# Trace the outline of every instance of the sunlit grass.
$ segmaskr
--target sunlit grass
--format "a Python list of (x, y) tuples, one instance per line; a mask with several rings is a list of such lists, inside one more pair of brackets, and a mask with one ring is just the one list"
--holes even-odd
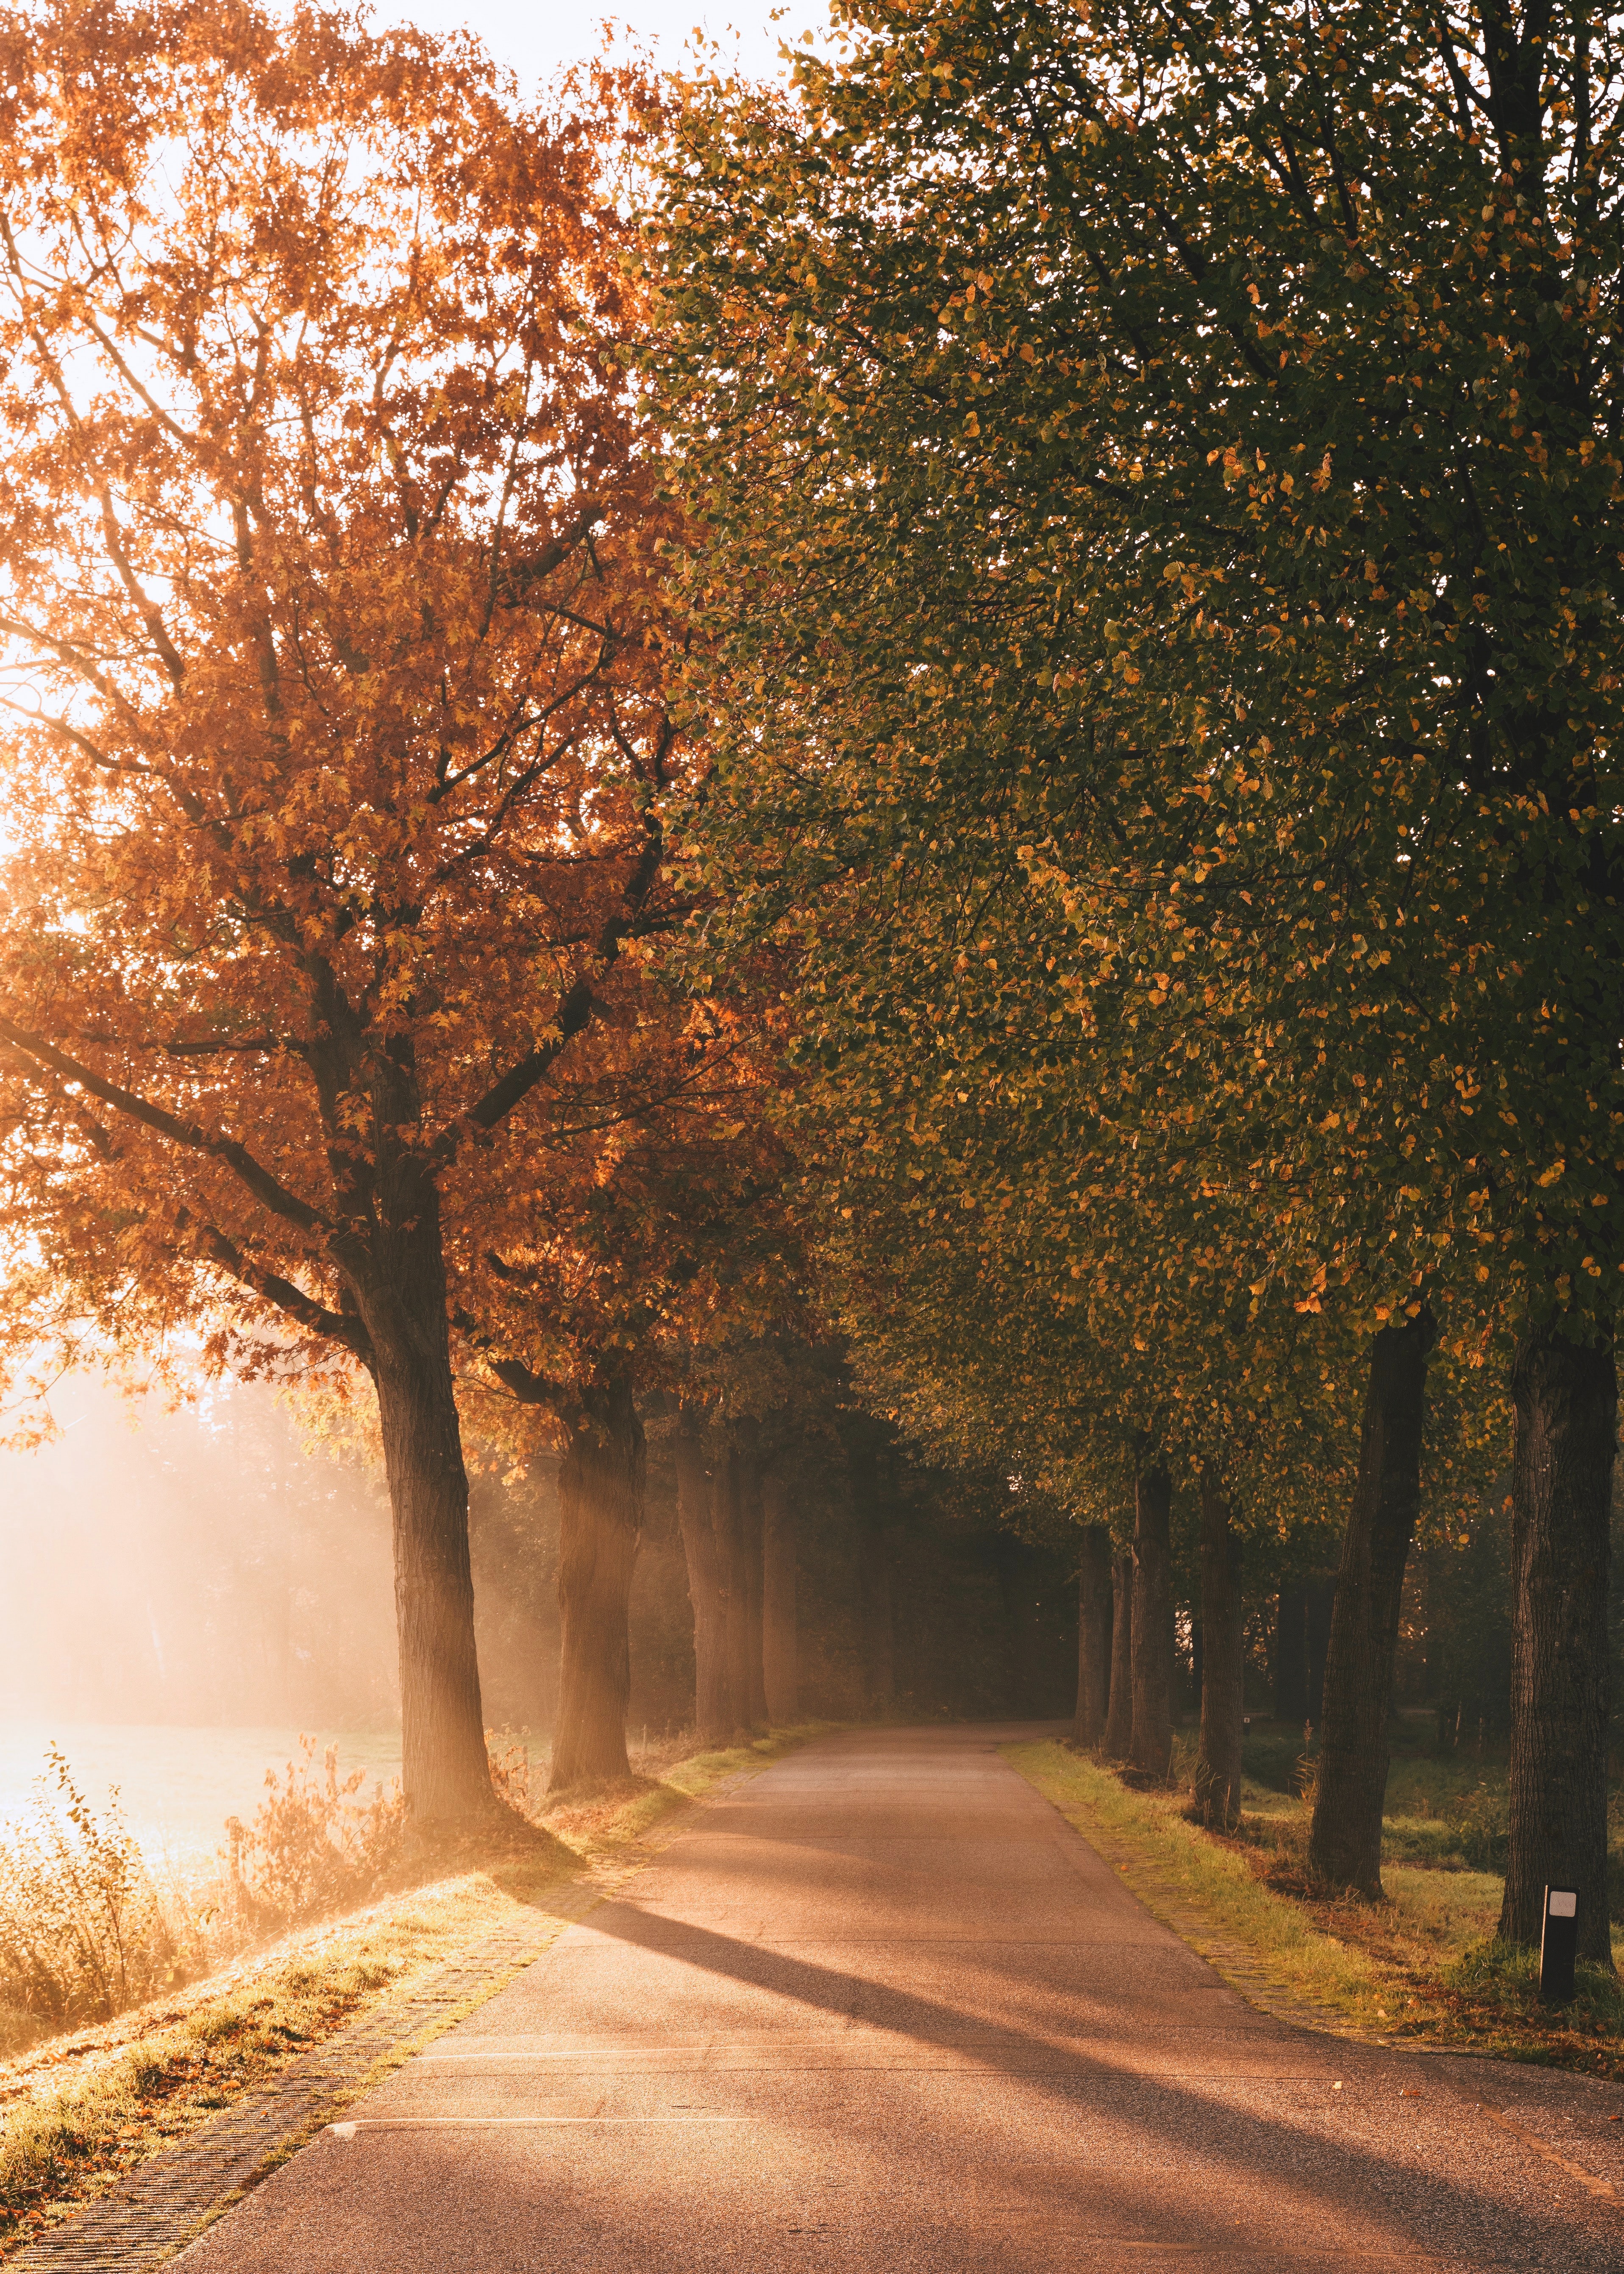
[[(1494, 1941), (1503, 1886), (1499, 1873), (1468, 1868), (1454, 1856), (1446, 1868), (1384, 1860), (1385, 1903), (1316, 1900), (1301, 1878), (1310, 1818), (1302, 1799), (1248, 1783), (1239, 1834), (1214, 1837), (1188, 1820), (1184, 1789), (1131, 1791), (1109, 1770), (1059, 1743), (1006, 1746), (1006, 1756), (1079, 1830), (1126, 1865), (1121, 1876), (1155, 1911), (1189, 1911), (1178, 1924), (1197, 1945), (1230, 1943), (1276, 1999), (1320, 2010), (1329, 2021), (1391, 2039), (1432, 2044), (1624, 2076), (1624, 1986), (1601, 1970), (1581, 1969), (1581, 1996), (1558, 2014), (1538, 2001), (1536, 1957)], [(1478, 1790), (1476, 1763), (1470, 1783), (1447, 1776), (1432, 1790), (1470, 1796)], [(1387, 1827), (1403, 1840), (1432, 1818), (1413, 1814)], [(1398, 1787), (1411, 1809), (1426, 1783), (1416, 1774)]]

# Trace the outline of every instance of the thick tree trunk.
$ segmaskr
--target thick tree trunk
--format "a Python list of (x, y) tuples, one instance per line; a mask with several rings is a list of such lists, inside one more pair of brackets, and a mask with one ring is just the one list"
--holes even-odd
[(630, 1773), (624, 1736), (629, 1689), (628, 1600), (643, 1522), (645, 1444), (629, 1382), (621, 1377), (587, 1395), (567, 1421), (568, 1437), (557, 1475), (560, 1529), (558, 1587), (561, 1617), (560, 1706), (553, 1736), (551, 1788), (621, 1780)]
[(1132, 1650), (1133, 1600), (1133, 1561), (1131, 1550), (1115, 1556), (1112, 1565), (1113, 1618), (1107, 1715), (1103, 1750), (1109, 1760), (1126, 1760), (1132, 1734)]
[(1381, 1900), (1380, 1843), (1388, 1758), (1387, 1728), (1404, 1576), (1417, 1509), (1427, 1359), (1436, 1329), (1425, 1309), (1414, 1321), (1381, 1329), (1372, 1344), (1357, 1476), (1344, 1540), (1327, 1649), (1316, 1799), (1309, 1849), (1310, 1871), (1324, 1884)]
[(1163, 1467), (1143, 1469), (1136, 1480), (1136, 1517), (1133, 1555), (1132, 1766), (1144, 1773), (1166, 1778), (1170, 1767), (1173, 1721), (1173, 1617), (1170, 1528), (1170, 1479)]
[(1078, 1683), (1073, 1739), (1079, 1747), (1092, 1750), (1101, 1745), (1105, 1736), (1109, 1695), (1112, 1630), (1111, 1542), (1105, 1526), (1089, 1524), (1082, 1531), (1079, 1564), (1079, 1623)]
[(1499, 1931), (1508, 1942), (1538, 1943), (1540, 1934), (1546, 1884), (1576, 1890), (1580, 1957), (1610, 1970), (1613, 1965), (1606, 1882), (1609, 1655), (1607, 1627), (1612, 1476), (1616, 1445), (1617, 1382), (1613, 1346), (1575, 1344), (1548, 1329), (1522, 1338), (1515, 1353), (1511, 1382), (1515, 1426), (1513, 1480), (1513, 1659), (1509, 1856)]
[(1242, 1549), (1230, 1510), (1209, 1466), (1203, 1470), (1200, 1484), (1200, 1625), (1202, 1656), (1199, 1743), (1193, 1791), (1194, 1812), (1208, 1826), (1227, 1826), (1239, 1820), (1241, 1796), (1244, 1610), (1242, 1589)]
[(747, 1420), (740, 1424), (741, 1475), (741, 1536), (743, 1556), (746, 1645), (746, 1721), (750, 1727), (764, 1727), (768, 1720), (763, 1668), (764, 1639), (763, 1506), (758, 1430), (755, 1421)]
[(714, 1502), (715, 1528), (722, 1589), (723, 1626), (730, 1731), (736, 1735), (747, 1726), (750, 1695), (748, 1595), (746, 1568), (744, 1465), (732, 1427), (725, 1431), (716, 1465)]
[(1309, 1685), (1307, 1638), (1308, 1588), (1303, 1582), (1293, 1582), (1281, 1587), (1277, 1606), (1275, 1643), (1272, 1669), (1274, 1680), (1273, 1708), (1274, 1718), (1301, 1728), (1309, 1717)]
[(796, 1562), (795, 1525), (788, 1483), (776, 1463), (766, 1470), (762, 1479), (763, 1600), (763, 1669), (768, 1720), (779, 1727), (794, 1723), (799, 1714), (797, 1655)]
[(424, 1822), (453, 1821), (493, 1811), (476, 1649), (468, 1527), (468, 1489), (449, 1352), (439, 1217), (430, 1201), (423, 1219), (401, 1241), (405, 1250), (387, 1288), (356, 1286), (359, 1308), (371, 1341), (386, 1471), (391, 1502), (402, 1731), (402, 1790), (415, 1818)]
[(680, 1418), (674, 1446), (679, 1524), (683, 1541), (695, 1628), (696, 1735), (703, 1744), (726, 1743), (733, 1731), (727, 1673), (726, 1608), (714, 1516), (716, 1450), (711, 1435), (698, 1417), (686, 1409)]

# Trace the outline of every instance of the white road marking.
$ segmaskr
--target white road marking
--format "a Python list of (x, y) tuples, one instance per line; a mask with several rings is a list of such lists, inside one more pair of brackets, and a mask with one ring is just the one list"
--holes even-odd
[(354, 2139), (358, 2130), (438, 2127), (476, 2128), (539, 2127), (568, 2125), (737, 2124), (757, 2120), (742, 2115), (695, 2115), (606, 2116), (573, 2115), (536, 2116), (411, 2116), (390, 2119), (358, 2120), (331, 2124), (327, 2127), (336, 2138)]

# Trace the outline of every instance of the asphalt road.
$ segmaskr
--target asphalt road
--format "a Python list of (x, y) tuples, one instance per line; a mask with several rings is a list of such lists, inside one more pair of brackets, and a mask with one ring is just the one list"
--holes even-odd
[(850, 1732), (814, 1744), (700, 1809), (656, 1864), (572, 1928), (512, 1985), (385, 2083), (184, 2254), (185, 2274), (695, 2274), (695, 2270), (968, 2274), (968, 2270), (1406, 2269), (1624, 2270), (1623, 2091), (1541, 2071), (1353, 2047), (1259, 2014), (1130, 1896), (1104, 1864), (997, 1755), (998, 1730), (934, 1729)]

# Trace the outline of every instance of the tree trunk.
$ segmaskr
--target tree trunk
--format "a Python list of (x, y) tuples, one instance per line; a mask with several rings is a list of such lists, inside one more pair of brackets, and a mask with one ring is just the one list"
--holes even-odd
[(1193, 1791), (1194, 1810), (1200, 1821), (1211, 1827), (1229, 1826), (1239, 1819), (1241, 1799), (1244, 1609), (1242, 1590), (1242, 1548), (1229, 1505), (1209, 1465), (1203, 1468), (1200, 1484), (1200, 1623), (1202, 1654), (1199, 1743)]
[(776, 1463), (766, 1470), (762, 1480), (763, 1607), (763, 1671), (768, 1721), (781, 1727), (794, 1723), (799, 1714), (798, 1698), (795, 1525), (787, 1482)]
[(725, 1653), (730, 1732), (737, 1736), (747, 1725), (749, 1700), (749, 1626), (746, 1563), (743, 1461), (732, 1427), (726, 1431), (716, 1467), (714, 1506), (718, 1561), (722, 1579)]
[(1405, 1568), (1417, 1517), (1427, 1359), (1436, 1329), (1430, 1314), (1425, 1311), (1402, 1327), (1385, 1327), (1374, 1338), (1356, 1486), (1343, 1545), (1327, 1655), (1323, 1720), (1309, 1857), (1312, 1873), (1327, 1885), (1381, 1901), (1380, 1845), (1388, 1757), (1387, 1728)]
[(1508, 1942), (1539, 1941), (1546, 1884), (1575, 1889), (1580, 1958), (1613, 1969), (1606, 1879), (1609, 1655), (1607, 1624), (1612, 1476), (1616, 1443), (1617, 1380), (1613, 1344), (1583, 1345), (1548, 1329), (1522, 1337), (1515, 1353), (1511, 1381), (1515, 1420), (1512, 1547), (1514, 1629), (1510, 1771), (1510, 1847), (1499, 1932)]
[(1307, 1718), (1318, 1731), (1323, 1722), (1326, 1662), (1335, 1601), (1335, 1575), (1321, 1572), (1310, 1581), (1307, 1598), (1306, 1639), (1308, 1687)]
[(1278, 1598), (1273, 1669), (1274, 1717), (1300, 1728), (1309, 1717), (1309, 1688), (1307, 1641), (1308, 1589), (1303, 1582), (1293, 1582), (1282, 1587)]
[(674, 1446), (679, 1524), (683, 1541), (695, 1627), (696, 1736), (703, 1744), (726, 1743), (733, 1731), (727, 1672), (726, 1607), (714, 1517), (716, 1450), (710, 1433), (688, 1408), (680, 1414)]
[(453, 1821), (493, 1811), (476, 1649), (468, 1525), (468, 1489), (448, 1345), (445, 1282), (438, 1212), (431, 1204), (418, 1225), (402, 1238), (408, 1251), (387, 1289), (355, 1284), (358, 1306), (371, 1340), (386, 1471), (391, 1502), (402, 1730), (402, 1791), (415, 1818), (424, 1822)]
[(758, 1427), (748, 1418), (737, 1425), (740, 1456), (740, 1530), (745, 1611), (744, 1720), (750, 1728), (764, 1727), (768, 1719), (763, 1673), (763, 1512)]
[(1073, 1738), (1078, 1747), (1094, 1750), (1105, 1737), (1109, 1694), (1112, 1630), (1111, 1545), (1109, 1532), (1103, 1525), (1088, 1525), (1082, 1531), (1079, 1566), (1079, 1623), (1078, 1684)]
[(1130, 1550), (1116, 1555), (1112, 1566), (1113, 1618), (1107, 1715), (1103, 1750), (1108, 1759), (1120, 1762), (1127, 1758), (1132, 1736), (1132, 1662), (1133, 1559)]
[(567, 1419), (568, 1442), (557, 1473), (560, 1529), (558, 1587), (561, 1617), (560, 1706), (553, 1739), (550, 1788), (614, 1781), (630, 1774), (624, 1735), (629, 1690), (628, 1599), (643, 1522), (645, 1441), (628, 1380), (621, 1376), (586, 1395)]
[(1163, 1467), (1142, 1470), (1136, 1480), (1136, 1517), (1133, 1555), (1132, 1766), (1144, 1773), (1165, 1779), (1169, 1771), (1172, 1743), (1173, 1650), (1170, 1520), (1170, 1479)]

